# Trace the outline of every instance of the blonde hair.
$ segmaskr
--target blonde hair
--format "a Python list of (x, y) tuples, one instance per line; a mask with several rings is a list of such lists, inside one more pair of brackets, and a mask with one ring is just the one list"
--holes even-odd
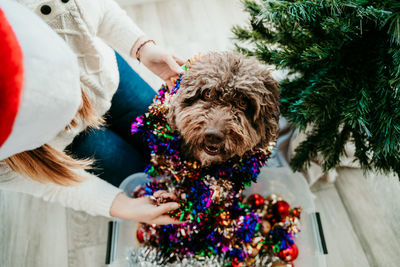
[[(75, 159), (68, 155), (64, 152), (56, 149), (48, 144), (46, 144), (36, 149), (22, 152), (5, 159), (5, 162), (9, 165), (11, 169), (21, 175), (43, 183), (50, 182), (60, 185), (71, 185), (85, 179), (75, 171), (81, 169), (86, 170), (90, 169), (93, 162), (93, 160), (87, 159), (81, 160)], [(86, 123), (87, 126), (98, 129), (104, 123), (104, 119), (98, 115), (89, 99), (82, 89), (82, 103), (75, 117), (65, 129), (76, 127), (78, 124), (77, 119), (81, 120)]]
[(49, 145), (46, 144), (33, 150), (23, 152), (12, 156), (6, 159), (5, 162), (16, 172), (24, 176), (43, 183), (50, 182), (61, 185), (70, 185), (83, 180), (85, 179), (78, 174), (73, 170), (81, 169), (88, 170), (92, 161), (88, 160), (80, 160), (74, 159), (63, 152), (56, 149)]
[(104, 119), (100, 116), (99, 116), (95, 110), (93, 105), (88, 97), (85, 92), (81, 89), (82, 101), (82, 103), (75, 117), (71, 122), (66, 128), (72, 128), (77, 126), (78, 124), (77, 119), (79, 119), (86, 123), (86, 125), (92, 128), (98, 129), (100, 126), (105, 124), (105, 123)]

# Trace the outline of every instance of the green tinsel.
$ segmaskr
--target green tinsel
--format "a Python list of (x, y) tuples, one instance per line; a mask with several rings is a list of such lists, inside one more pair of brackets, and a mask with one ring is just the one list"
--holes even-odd
[(250, 26), (234, 27), (233, 31), (238, 41), (236, 45), (238, 50), (258, 58), (268, 64), (274, 65), (279, 69), (289, 69), (289, 76), (281, 82), (281, 112), (295, 126), (306, 132), (307, 138), (296, 150), (290, 165), (297, 171), (307, 166), (318, 153), (322, 154), (324, 171), (333, 168), (339, 164), (346, 142), (353, 142), (356, 149), (355, 155), (364, 170), (375, 169), (386, 172), (393, 171), (400, 175), (400, 5), (399, 0), (383, 0), (379, 1), (359, 0), (346, 1), (342, 0), (308, 1), (288, 0), (284, 1), (272, 0), (256, 1), (244, 0), (245, 9), (250, 15)]

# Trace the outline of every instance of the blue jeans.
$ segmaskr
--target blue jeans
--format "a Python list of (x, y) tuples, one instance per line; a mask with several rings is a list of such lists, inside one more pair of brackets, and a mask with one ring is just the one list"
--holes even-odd
[(148, 153), (144, 144), (139, 136), (131, 135), (130, 129), (132, 123), (138, 115), (144, 114), (151, 103), (155, 93), (153, 89), (135, 72), (119, 54), (116, 54), (120, 78), (120, 82), (117, 90), (112, 100), (112, 104), (110, 109), (106, 115), (106, 126), (98, 130), (89, 129), (76, 137), (71, 145), (67, 149), (78, 159), (91, 158), (95, 159), (94, 168), (88, 171), (118, 187), (125, 178), (134, 173), (143, 171), (148, 160)]

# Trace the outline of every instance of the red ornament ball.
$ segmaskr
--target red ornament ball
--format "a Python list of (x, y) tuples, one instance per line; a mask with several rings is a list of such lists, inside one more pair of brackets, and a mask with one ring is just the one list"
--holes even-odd
[(238, 262), (237, 258), (236, 260), (231, 263), (233, 267), (243, 267), (244, 266), (244, 262)]
[(142, 224), (140, 224), (136, 232), (136, 236), (139, 243), (142, 244), (149, 239), (149, 238), (151, 234), (149, 230)]
[(247, 202), (252, 209), (262, 209), (264, 206), (265, 201), (264, 197), (259, 194), (253, 194), (248, 197), (246, 202)]
[(294, 208), (292, 211), (292, 215), (295, 217), (299, 218), (300, 220), (301, 209), (299, 208)]
[(291, 262), (295, 260), (298, 256), (298, 249), (296, 245), (294, 244), (292, 244), (289, 248), (282, 250), (278, 253), (278, 257), (287, 262)]
[(274, 215), (280, 219), (278, 220), (284, 221), (287, 216), (289, 215), (290, 211), (290, 206), (286, 201), (280, 200), (275, 203), (272, 208), (273, 210)]

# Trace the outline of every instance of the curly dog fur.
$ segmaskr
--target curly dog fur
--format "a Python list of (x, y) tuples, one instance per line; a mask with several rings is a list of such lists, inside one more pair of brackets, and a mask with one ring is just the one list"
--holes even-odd
[(204, 166), (222, 162), (236, 155), (242, 156), (246, 152), (255, 148), (267, 146), (270, 142), (275, 140), (278, 132), (279, 100), (279, 83), (272, 78), (268, 69), (253, 58), (247, 58), (242, 54), (230, 52), (211, 52), (202, 56), (192, 64), (191, 69), (181, 82), (180, 90), (171, 100), (171, 105), (168, 116), (168, 122), (184, 139), (183, 149), (188, 156), (197, 159)]

